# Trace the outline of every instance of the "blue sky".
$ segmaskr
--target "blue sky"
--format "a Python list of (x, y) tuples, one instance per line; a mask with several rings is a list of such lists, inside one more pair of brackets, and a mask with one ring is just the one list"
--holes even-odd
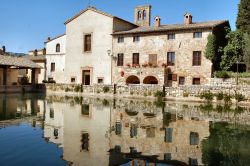
[[(88, 0), (1, 0), (0, 5), (1, 8), (0, 13), (0, 46), (5, 45), (8, 51), (25, 53), (29, 50), (44, 47), (44, 42), (49, 36), (52, 37), (65, 33), (65, 29), (64, 22), (69, 18), (73, 16), (78, 12), (88, 6)], [(148, 4), (152, 4), (152, 17), (159, 15), (162, 20), (162, 24), (182, 23), (183, 19), (183, 14), (187, 11), (191, 13), (195, 22), (201, 21), (218, 20), (229, 20), (232, 28), (235, 29), (235, 23), (237, 15), (238, 5), (240, 0), (91, 0), (91, 5), (94, 6), (98, 9), (127, 20), (133, 22), (134, 18), (134, 7), (138, 5)]]

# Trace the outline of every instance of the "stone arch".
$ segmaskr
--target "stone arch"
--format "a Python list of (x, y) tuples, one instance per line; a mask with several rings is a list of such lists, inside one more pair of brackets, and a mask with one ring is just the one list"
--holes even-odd
[(143, 83), (144, 84), (158, 84), (158, 81), (156, 77), (152, 76), (148, 76), (144, 78)]
[(126, 83), (127, 84), (140, 84), (140, 79), (136, 76), (132, 75), (128, 77), (127, 76)]

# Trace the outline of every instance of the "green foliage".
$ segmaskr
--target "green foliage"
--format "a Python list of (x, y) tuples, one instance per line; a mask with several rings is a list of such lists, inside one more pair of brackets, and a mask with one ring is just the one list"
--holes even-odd
[(217, 71), (214, 73), (215, 77), (220, 78), (226, 79), (231, 77), (230, 76), (227, 71)]
[(163, 98), (164, 97), (164, 93), (161, 91), (156, 91), (154, 94), (155, 97), (159, 98)]
[(183, 97), (188, 97), (189, 96), (189, 92), (185, 91), (183, 93)]
[(29, 84), (29, 78), (26, 76), (25, 76), (21, 78), (20, 83), (21, 85), (25, 85)]
[(103, 92), (106, 93), (110, 91), (109, 87), (108, 86), (104, 86), (103, 88)]
[(79, 85), (75, 86), (74, 91), (76, 92), (80, 92), (81, 91), (81, 87), (82, 86)]
[(66, 86), (65, 92), (67, 92), (71, 90), (67, 87)]
[(212, 34), (209, 34), (208, 39), (207, 37), (208, 42), (206, 46), (205, 53), (205, 57), (213, 62), (216, 60), (217, 48), (216, 36)]
[(201, 93), (199, 94), (201, 95), (199, 95), (201, 99), (205, 99), (206, 101), (211, 102), (212, 101), (214, 97), (213, 93), (212, 93), (209, 91), (205, 91)]
[(238, 29), (245, 33), (246, 33), (250, 34), (250, 1), (248, 0), (241, 0), (239, 6), (238, 11), (238, 15), (236, 24)]
[(246, 65), (248, 71), (250, 71), (250, 46), (249, 48), (250, 44), (250, 34), (246, 34), (245, 32), (244, 37), (245, 42), (244, 51), (244, 61)]
[(224, 96), (223, 92), (218, 92), (220, 93), (215, 94), (217, 100), (221, 101), (222, 99), (223, 101), (223, 94)]
[(109, 101), (107, 99), (103, 99), (102, 104), (105, 106), (109, 106)]
[(228, 42), (226, 46), (224, 47), (223, 52), (222, 58), (220, 63), (220, 67), (224, 70), (228, 71), (229, 70), (233, 70), (233, 65), (235, 65), (237, 61), (242, 61), (243, 59), (243, 54), (244, 44), (245, 42), (243, 37), (243, 33), (239, 31), (230, 31), (226, 36), (226, 37), (228, 40)]
[(240, 102), (246, 100), (244, 95), (236, 93), (235, 92), (235, 96), (234, 96), (237, 102)]
[(223, 97), (224, 103), (227, 105), (231, 103), (232, 96), (229, 94), (224, 94)]

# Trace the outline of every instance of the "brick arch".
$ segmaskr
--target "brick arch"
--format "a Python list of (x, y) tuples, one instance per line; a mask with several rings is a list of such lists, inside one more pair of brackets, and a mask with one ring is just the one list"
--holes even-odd
[(140, 80), (137, 76), (131, 75), (132, 76), (128, 76), (126, 80), (126, 84), (140, 84)]
[(148, 76), (144, 78), (143, 83), (144, 84), (158, 84), (159, 82), (156, 77), (152, 76)]

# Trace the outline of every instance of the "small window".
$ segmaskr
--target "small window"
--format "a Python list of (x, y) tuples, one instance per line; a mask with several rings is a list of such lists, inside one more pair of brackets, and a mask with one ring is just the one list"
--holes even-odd
[(51, 72), (54, 72), (55, 70), (55, 63), (51, 63)]
[(56, 46), (56, 52), (60, 52), (60, 45), (59, 42)]
[(76, 78), (75, 77), (71, 77), (71, 83), (75, 83), (76, 82)]
[(138, 20), (142, 20), (142, 11), (138, 11)]
[(139, 42), (140, 40), (140, 36), (134, 36), (133, 38), (133, 42)]
[(193, 66), (201, 66), (201, 51), (194, 51), (193, 54)]
[(143, 20), (146, 20), (147, 17), (146, 10), (143, 10)]
[(171, 160), (172, 158), (171, 153), (165, 153), (164, 156), (164, 160)]
[(50, 82), (54, 80), (53, 77), (49, 77), (48, 80)]
[(202, 32), (194, 32), (193, 34), (193, 38), (202, 38)]
[(89, 116), (89, 111), (90, 113), (89, 109), (90, 111), (90, 106), (87, 104), (83, 104), (82, 103), (81, 108), (82, 115)]
[(82, 150), (87, 151), (89, 151), (89, 134), (87, 133), (82, 133), (81, 144), (82, 148), (81, 146)]
[(85, 35), (84, 38), (84, 51), (86, 52), (90, 52), (91, 50), (91, 34), (87, 34), (89, 35)]
[(169, 81), (172, 80), (173, 75), (172, 74), (168, 74), (168, 79)]
[(196, 132), (190, 132), (190, 145), (198, 145), (199, 143), (199, 134)]
[(168, 52), (167, 55), (167, 65), (170, 66), (174, 66), (175, 64), (175, 52)]
[(116, 122), (115, 129), (115, 134), (117, 135), (121, 135), (122, 131), (122, 123), (120, 122)]
[(184, 85), (185, 83), (185, 77), (179, 77), (179, 85)]
[(198, 166), (198, 160), (193, 158), (189, 158), (189, 165), (192, 166)]
[(156, 65), (157, 65), (157, 54), (149, 54), (149, 61), (148, 59), (149, 64)]
[(139, 53), (133, 53), (133, 57), (132, 62), (133, 65), (139, 65)]
[(200, 78), (193, 78), (193, 85), (200, 85)]
[(104, 79), (102, 78), (97, 78), (97, 83), (99, 84), (103, 84), (104, 83)]
[(117, 55), (117, 66), (123, 66), (124, 64), (124, 55), (125, 54), (121, 53)]
[(171, 143), (172, 141), (173, 128), (166, 128), (165, 131), (165, 142)]
[(132, 138), (137, 136), (137, 131), (138, 127), (134, 124), (131, 124), (130, 131), (130, 137)]
[(124, 37), (118, 37), (118, 43), (124, 43)]
[(50, 118), (52, 118), (53, 120), (54, 116), (54, 109), (52, 108), (50, 108)]
[(168, 34), (168, 40), (172, 40), (175, 39), (175, 34)]

